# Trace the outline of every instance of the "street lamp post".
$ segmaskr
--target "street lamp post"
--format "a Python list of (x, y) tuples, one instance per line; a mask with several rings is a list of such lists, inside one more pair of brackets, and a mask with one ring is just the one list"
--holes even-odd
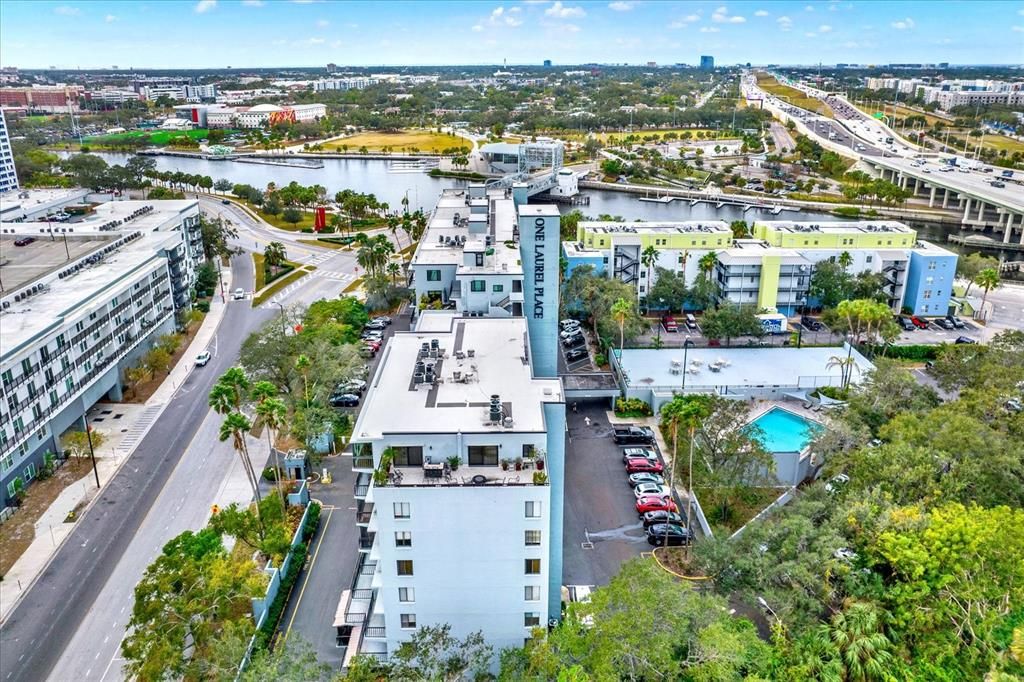
[(85, 430), (87, 435), (87, 439), (90, 451), (90, 455), (92, 463), (95, 480), (98, 489), (101, 487), (98, 475), (97, 465), (91, 434), (91, 428), (88, 423), (87, 414), (84, 418), (85, 422)]
[(681, 393), (685, 394), (685, 388), (687, 369), (687, 364), (688, 348), (693, 344), (688, 334), (685, 338), (683, 347), (684, 349), (684, 356), (682, 378)]
[(286, 336), (285, 315), (285, 310), (282, 302), (278, 301), (276, 304), (281, 310), (281, 324), (282, 334)]

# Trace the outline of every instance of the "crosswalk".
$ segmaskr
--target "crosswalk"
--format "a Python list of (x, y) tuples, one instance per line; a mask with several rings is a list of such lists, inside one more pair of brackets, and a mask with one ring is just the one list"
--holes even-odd
[(306, 264), (314, 266), (318, 266), (334, 257), (335, 254), (327, 252), (314, 255), (309, 255), (300, 260)]
[(310, 274), (313, 276), (340, 282), (352, 282), (356, 277), (353, 273), (347, 273), (343, 272), (318, 269)]
[(130, 454), (135, 447), (143, 438), (162, 411), (164, 406), (163, 403), (147, 406), (139, 416), (131, 427), (129, 427), (126, 434), (114, 449), (118, 456), (125, 456)]

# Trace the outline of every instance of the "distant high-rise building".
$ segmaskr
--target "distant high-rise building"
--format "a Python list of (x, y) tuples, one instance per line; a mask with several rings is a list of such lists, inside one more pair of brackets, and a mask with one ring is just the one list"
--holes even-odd
[(0, 109), (0, 193), (19, 188), (10, 141), (6, 126), (6, 121), (2, 109)]
[(334, 73), (338, 70), (338, 66), (333, 63), (329, 63), (326, 65), (326, 69), (329, 74), (333, 74)]
[(701, 56), (700, 61), (700, 69), (705, 71), (709, 71), (714, 69), (714, 58), (711, 56)]
[(552, 61), (549, 59), (547, 59), (543, 61), (543, 66), (546, 67), (551, 67), (552, 65)]

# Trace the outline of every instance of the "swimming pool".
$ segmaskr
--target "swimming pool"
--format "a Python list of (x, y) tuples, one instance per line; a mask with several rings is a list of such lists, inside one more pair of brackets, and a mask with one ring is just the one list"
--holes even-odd
[(762, 433), (761, 441), (768, 452), (799, 452), (803, 450), (821, 427), (818, 423), (804, 418), (783, 408), (773, 407), (750, 423), (761, 429)]

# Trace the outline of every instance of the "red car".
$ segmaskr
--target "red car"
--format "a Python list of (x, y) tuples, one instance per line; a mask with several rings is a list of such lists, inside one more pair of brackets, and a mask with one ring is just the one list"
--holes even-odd
[(914, 326), (920, 329), (927, 329), (928, 325), (926, 321), (922, 320), (916, 316), (912, 316), (910, 319)]
[(678, 508), (670, 496), (652, 495), (645, 495), (637, 499), (636, 504), (636, 511), (641, 515), (648, 512), (657, 511), (677, 512)]
[(631, 474), (641, 472), (661, 473), (664, 467), (660, 461), (654, 461), (644, 458), (631, 458), (626, 461), (626, 471)]

